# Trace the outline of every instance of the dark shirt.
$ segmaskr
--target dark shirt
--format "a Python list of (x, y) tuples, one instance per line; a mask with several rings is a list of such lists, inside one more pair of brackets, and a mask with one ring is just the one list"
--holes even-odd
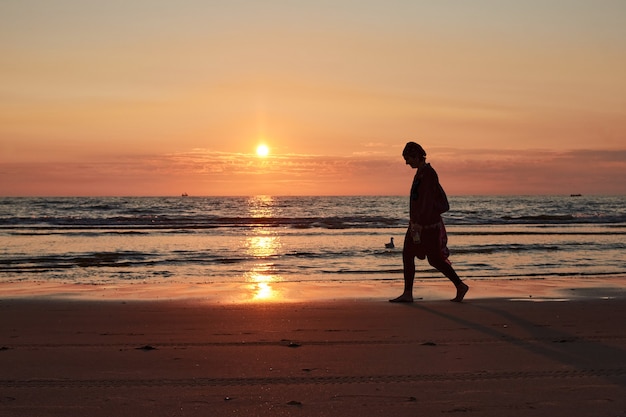
[(411, 222), (419, 224), (423, 226), (435, 224), (441, 221), (441, 214), (449, 209), (446, 195), (439, 183), (438, 175), (430, 164), (425, 164), (415, 175), (411, 188), (410, 197), (410, 218)]

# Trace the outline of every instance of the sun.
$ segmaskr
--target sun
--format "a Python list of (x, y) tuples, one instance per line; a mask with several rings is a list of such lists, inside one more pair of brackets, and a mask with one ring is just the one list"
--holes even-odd
[(264, 144), (259, 144), (256, 150), (257, 155), (260, 157), (264, 157), (268, 156), (269, 152), (269, 150), (268, 146)]

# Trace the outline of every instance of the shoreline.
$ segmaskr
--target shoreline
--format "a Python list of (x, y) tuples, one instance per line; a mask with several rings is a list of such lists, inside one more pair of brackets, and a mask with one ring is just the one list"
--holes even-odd
[[(24, 282), (0, 283), (0, 299), (8, 299), (109, 300), (141, 300), (150, 301), (187, 299), (219, 304), (260, 303), (290, 303), (356, 300), (367, 301), (382, 301), (393, 298), (402, 292), (402, 280), (384, 281), (283, 282), (255, 282), (190, 284), (171, 282), (88, 285), (82, 284), (39, 282)], [(464, 280), (471, 288), (465, 300), (502, 299), (521, 301), (596, 299), (626, 298), (626, 275), (605, 277), (524, 278), (516, 279), (470, 279)], [(445, 300), (454, 297), (454, 289), (451, 283), (445, 278), (415, 280), (414, 295), (416, 300), (430, 301)]]

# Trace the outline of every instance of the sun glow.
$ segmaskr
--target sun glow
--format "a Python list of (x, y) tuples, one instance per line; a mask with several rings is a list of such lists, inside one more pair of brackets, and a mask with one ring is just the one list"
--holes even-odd
[(276, 272), (276, 268), (273, 259), (280, 251), (282, 245), (278, 236), (273, 235), (270, 231), (265, 231), (259, 228), (258, 233), (263, 235), (247, 237), (244, 245), (247, 253), (253, 257), (254, 261), (249, 271), (244, 274), (249, 283), (252, 299), (257, 300), (264, 300), (268, 301), (280, 299), (280, 293), (274, 288), (274, 284), (280, 280), (279, 276)]
[(269, 152), (269, 150), (268, 146), (264, 144), (259, 144), (256, 150), (257, 155), (260, 157), (264, 157), (268, 156)]

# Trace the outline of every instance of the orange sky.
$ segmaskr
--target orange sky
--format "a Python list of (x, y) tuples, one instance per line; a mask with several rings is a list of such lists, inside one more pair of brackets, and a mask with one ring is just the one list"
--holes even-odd
[[(510, 1), (478, 0), (473, 2), (386, 0), (293, 2), (284, 0), (222, 2), (138, 0), (100, 2), (71, 0), (41, 1), (22, 0), (0, 3), (0, 196), (45, 195), (223, 195), (407, 194), (413, 172), (399, 155), (407, 139), (421, 142), (449, 194), (626, 194), (626, 3), (622, 1)], [(266, 159), (255, 156), (256, 146), (263, 141), (271, 148)]]

